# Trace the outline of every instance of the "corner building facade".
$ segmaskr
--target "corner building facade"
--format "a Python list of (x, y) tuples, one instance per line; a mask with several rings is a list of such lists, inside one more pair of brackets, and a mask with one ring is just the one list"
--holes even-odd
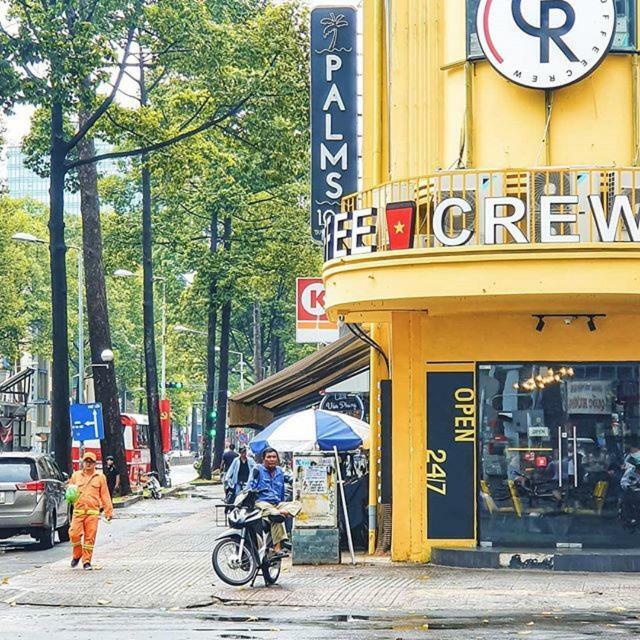
[[(390, 469), (392, 528), (391, 551), (394, 561), (429, 561), (434, 547), (517, 546), (632, 547), (640, 545), (620, 514), (625, 460), (640, 436), (640, 251), (635, 225), (640, 203), (640, 121), (638, 98), (640, 75), (636, 45), (638, 28), (635, 1), (616, 2), (616, 31), (612, 48), (595, 71), (578, 83), (555, 90), (528, 89), (506, 79), (482, 56), (476, 32), (477, 0), (364, 0), (364, 88), (363, 191), (343, 198), (343, 212), (366, 211), (376, 251), (354, 251), (346, 232), (345, 249), (325, 263), (323, 275), (329, 316), (365, 325), (390, 362), (372, 350), (372, 417), (379, 414), (379, 381), (392, 380), (392, 428), (381, 448), (390, 447)], [(495, 224), (495, 219), (512, 215), (513, 225)], [(374, 422), (374, 449), (380, 442), (380, 425)], [(408, 210), (399, 218), (392, 216), (396, 207)], [(381, 503), (378, 481), (373, 503)], [(342, 226), (348, 231), (353, 215)]]

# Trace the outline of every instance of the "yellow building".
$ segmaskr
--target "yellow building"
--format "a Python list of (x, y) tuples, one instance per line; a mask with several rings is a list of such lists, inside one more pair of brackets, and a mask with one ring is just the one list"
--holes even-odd
[[(435, 548), (499, 545), (624, 547), (638, 545), (618, 515), (626, 456), (633, 451), (640, 429), (640, 306), (640, 235), (637, 224), (640, 197), (637, 29), (636, 1), (617, 0), (613, 46), (595, 70), (570, 86), (546, 89), (523, 87), (521, 75), (508, 80), (482, 55), (476, 31), (477, 0), (364, 0), (364, 190), (343, 200), (343, 210), (363, 216), (345, 218), (341, 252), (324, 266), (327, 308), (332, 318), (365, 325), (390, 362), (372, 350), (372, 416), (378, 415), (378, 381), (392, 380), (392, 556), (394, 560), (427, 561)], [(351, 225), (370, 222), (373, 233), (363, 244), (377, 244), (376, 252), (354, 252)], [(555, 59), (562, 52), (559, 41), (571, 42), (560, 15), (550, 14), (556, 31), (547, 42)], [(564, 19), (567, 25), (572, 9), (580, 26), (584, 0), (570, 0)], [(503, 43), (500, 22), (490, 13), (492, 0), (481, 0), (488, 21), (497, 20), (495, 39)], [(390, 219), (393, 203), (405, 203), (404, 217)], [(535, 27), (534, 15), (528, 12), (523, 19)]]

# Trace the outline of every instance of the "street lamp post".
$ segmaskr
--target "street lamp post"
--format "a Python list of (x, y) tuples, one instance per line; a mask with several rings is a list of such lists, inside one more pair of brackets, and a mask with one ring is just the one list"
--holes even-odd
[[(160, 391), (161, 399), (166, 399), (166, 313), (167, 309), (166, 298), (166, 278), (159, 276), (154, 276), (154, 281), (160, 282), (162, 286), (161, 321), (161, 362)], [(138, 275), (126, 269), (118, 269), (112, 274), (116, 277), (138, 277)]]
[[(84, 315), (83, 292), (84, 286), (83, 269), (83, 256), (81, 248), (73, 245), (67, 245), (69, 249), (75, 250), (77, 254), (78, 285), (77, 289), (78, 341), (78, 403), (83, 403), (84, 397), (84, 371), (85, 367), (84, 363), (85, 359), (84, 354)], [(44, 245), (48, 244), (48, 242), (31, 234), (23, 232), (19, 232), (12, 235), (12, 240), (18, 242)]]
[[(240, 376), (240, 383), (241, 389), (243, 392), (245, 388), (244, 375), (244, 367), (245, 365), (244, 356), (242, 352), (237, 351), (229, 349), (229, 353), (232, 353), (239, 356)], [(174, 325), (174, 331), (181, 333), (190, 333), (200, 335), (207, 336), (207, 332), (199, 330), (183, 325)], [(215, 349), (216, 351), (220, 351), (220, 347), (216, 346)]]

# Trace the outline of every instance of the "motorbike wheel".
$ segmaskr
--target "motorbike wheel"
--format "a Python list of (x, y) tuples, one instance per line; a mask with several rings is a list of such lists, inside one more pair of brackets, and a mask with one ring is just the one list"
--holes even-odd
[(249, 547), (245, 544), (242, 551), (242, 557), (238, 560), (238, 555), (241, 544), (241, 538), (239, 537), (221, 539), (216, 545), (212, 553), (212, 563), (215, 572), (220, 579), (231, 586), (242, 586), (252, 581), (258, 570), (258, 566), (253, 553)]
[(276, 583), (279, 577), (281, 570), (281, 558), (271, 561), (267, 559), (263, 562), (262, 569), (263, 577), (266, 585), (272, 585)]

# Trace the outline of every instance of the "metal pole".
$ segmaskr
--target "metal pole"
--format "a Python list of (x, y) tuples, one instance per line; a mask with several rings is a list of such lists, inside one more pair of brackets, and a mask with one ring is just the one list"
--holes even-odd
[(352, 564), (355, 565), (355, 556), (352, 538), (350, 528), (350, 523), (346, 501), (344, 486), (340, 465), (340, 460), (338, 455), (338, 451), (336, 446), (333, 447), (335, 456), (338, 479), (338, 483), (340, 488), (342, 505), (343, 505), (343, 512), (345, 520), (345, 527), (347, 535), (348, 543)]
[(83, 257), (81, 246), (77, 251), (78, 285), (78, 403), (84, 403), (84, 332), (83, 283)]
[(161, 371), (160, 392), (162, 400), (166, 398), (166, 280), (162, 279), (162, 310), (161, 345)]
[(240, 379), (241, 391), (244, 391), (245, 387), (244, 378), (244, 360), (243, 355), (240, 351)]

